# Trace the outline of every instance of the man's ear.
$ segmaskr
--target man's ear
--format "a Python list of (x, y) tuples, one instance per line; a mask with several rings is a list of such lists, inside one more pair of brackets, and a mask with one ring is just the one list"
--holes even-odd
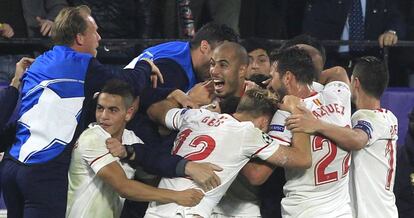
[(282, 76), (282, 80), (285, 85), (290, 84), (295, 78), (292, 72), (290, 71), (286, 71), (286, 73)]
[(75, 42), (77, 46), (78, 45), (80, 46), (84, 44), (84, 36), (80, 33), (78, 33), (75, 38)]
[(354, 84), (355, 88), (360, 89), (361, 85), (358, 77), (353, 77), (354, 80)]
[(127, 110), (125, 120), (128, 122), (133, 118), (135, 114), (138, 110), (139, 106), (139, 97), (137, 97), (133, 102), (129, 108)]
[(207, 40), (202, 40), (200, 44), (200, 48), (199, 48), (202, 54), (206, 54), (210, 52), (211, 50), (211, 46), (208, 42)]
[(247, 73), (248, 65), (241, 65), (239, 69), (239, 77), (242, 78), (246, 78)]

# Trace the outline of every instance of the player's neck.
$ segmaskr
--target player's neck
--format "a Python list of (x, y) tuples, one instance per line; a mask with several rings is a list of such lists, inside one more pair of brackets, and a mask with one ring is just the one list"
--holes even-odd
[(299, 84), (295, 85), (297, 86), (292, 87), (290, 92), (289, 94), (296, 96), (303, 99), (308, 97), (310, 96), (312, 92), (307, 85)]
[(120, 142), (122, 143), (122, 137), (124, 130), (124, 129), (123, 127), (120, 131), (116, 132), (113, 134), (111, 134), (111, 137), (116, 139)]
[(252, 121), (254, 118), (248, 114), (246, 113), (241, 112), (237, 112), (232, 115), (232, 116), (237, 119), (237, 120), (242, 122), (245, 121)]
[[(250, 113), (241, 112), (237, 112), (232, 115), (235, 119), (236, 119), (241, 122), (248, 121), (253, 123), (255, 127), (261, 129), (263, 131), (264, 126), (262, 120), (261, 121), (260, 117), (254, 117), (249, 114)], [(268, 126), (269, 120), (267, 120), (266, 128)]]
[(381, 107), (379, 99), (375, 98), (376, 97), (369, 96), (365, 94), (360, 94), (356, 100), (355, 104), (357, 109), (364, 109), (373, 110), (377, 109)]
[(199, 49), (198, 48), (196, 49), (191, 49), (190, 56), (191, 54), (191, 59), (193, 68), (197, 73), (202, 70), (201, 64), (203, 61), (203, 57)]

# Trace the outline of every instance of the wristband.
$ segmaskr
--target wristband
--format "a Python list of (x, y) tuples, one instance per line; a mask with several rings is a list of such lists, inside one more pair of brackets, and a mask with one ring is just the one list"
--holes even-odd
[(127, 156), (121, 160), (127, 161), (131, 158), (135, 151), (134, 152), (134, 148), (133, 145), (124, 145), (126, 150)]

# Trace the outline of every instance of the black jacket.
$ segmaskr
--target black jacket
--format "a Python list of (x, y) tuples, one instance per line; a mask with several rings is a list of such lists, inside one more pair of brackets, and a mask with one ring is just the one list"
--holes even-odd
[[(351, 0), (309, 0), (305, 9), (305, 15), (303, 25), (303, 32), (322, 40), (340, 40), (344, 26), (347, 18), (351, 3)], [(372, 40), (377, 40), (380, 34), (388, 30), (393, 30), (397, 32), (399, 39), (403, 38), (405, 35), (405, 30), (401, 16), (395, 4), (395, 0), (366, 0), (365, 27), (365, 39)]]

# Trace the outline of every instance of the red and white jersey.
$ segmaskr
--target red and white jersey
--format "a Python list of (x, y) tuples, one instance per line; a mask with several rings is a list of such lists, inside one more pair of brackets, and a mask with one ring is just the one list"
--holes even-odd
[(397, 134), (398, 124), (398, 120), (391, 111), (383, 109), (373, 110), (367, 110), (363, 109), (354, 113), (352, 117), (352, 124), (353, 128), (357, 128), (365, 131), (368, 135), (369, 139), (366, 145), (363, 149), (352, 152), (352, 156), (350, 182), (351, 199), (353, 206), (354, 217), (362, 217), (367, 218), (372, 217), (379, 218), (383, 217), (388, 218), (398, 217), (393, 190), (396, 166), (396, 142), (398, 138)]
[[(255, 127), (252, 122), (240, 122), (233, 117), (227, 114), (220, 114), (201, 109), (171, 109), (167, 114), (165, 121), (168, 127), (171, 129), (179, 130), (172, 152), (189, 160), (200, 162), (209, 162), (217, 165), (223, 168), (223, 171), (216, 172), (221, 181), (221, 185), (205, 193), (204, 197), (198, 205), (194, 207), (186, 207), (180, 206), (174, 203), (164, 204), (155, 202), (151, 202), (146, 212), (146, 217), (172, 217), (179, 215), (184, 217), (197, 214), (203, 217), (210, 217), (213, 209), (218, 203), (238, 173), (251, 157), (258, 157), (265, 160), (269, 158), (279, 147), (279, 141), (273, 139)], [(186, 178), (162, 178), (158, 187), (175, 190), (183, 190), (191, 188), (198, 188), (197, 184), (191, 180)]]
[[(308, 170), (296, 169), (285, 169), (286, 179), (287, 181), (284, 187), (284, 192), (286, 197), (282, 200), (282, 213), (283, 217), (301, 217), (305, 218), (318, 217), (351, 217), (350, 199), (348, 185), (349, 180), (348, 174), (350, 155), (348, 152), (337, 147), (335, 143), (320, 135), (311, 135), (311, 143), (312, 165)], [(349, 86), (342, 82), (337, 81), (327, 84), (319, 93), (315, 92), (311, 97), (304, 99), (304, 103), (317, 119), (321, 119), (326, 122), (342, 126), (350, 126), (351, 108)], [(289, 116), (288, 112), (279, 110), (275, 114), (271, 123), (269, 135), (273, 137), (284, 141), (286, 145), (290, 145), (292, 137), (292, 133), (285, 127), (285, 119)]]
[[(128, 178), (132, 178), (134, 174), (134, 170), (127, 164), (121, 163), (118, 158), (112, 156), (106, 146), (105, 140), (112, 136), (98, 125), (90, 124), (88, 129), (83, 132), (79, 138), (73, 152), (68, 174), (68, 199), (67, 204), (66, 217), (70, 218), (89, 217), (119, 217), (121, 213), (124, 199), (120, 197), (118, 193), (108, 184), (107, 184), (96, 174), (103, 168), (113, 162), (118, 162), (125, 172)], [(144, 143), (131, 131), (125, 129), (122, 136), (122, 142), (125, 144)]]

